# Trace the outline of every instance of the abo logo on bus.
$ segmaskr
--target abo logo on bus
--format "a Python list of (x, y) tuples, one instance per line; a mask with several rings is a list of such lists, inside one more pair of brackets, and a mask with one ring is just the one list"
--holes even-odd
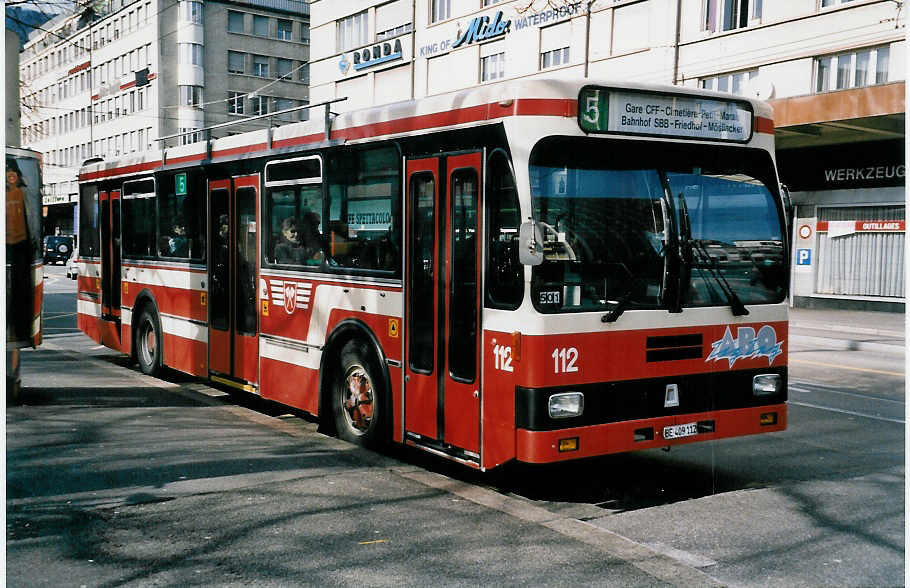
[(726, 359), (729, 363), (730, 369), (739, 359), (753, 359), (761, 357), (767, 357), (770, 366), (776, 357), (782, 353), (782, 342), (778, 342), (775, 329), (769, 325), (763, 325), (757, 333), (753, 327), (738, 327), (737, 332), (737, 337), (733, 338), (730, 327), (728, 325), (722, 338), (712, 343), (712, 350), (706, 361), (718, 361)]

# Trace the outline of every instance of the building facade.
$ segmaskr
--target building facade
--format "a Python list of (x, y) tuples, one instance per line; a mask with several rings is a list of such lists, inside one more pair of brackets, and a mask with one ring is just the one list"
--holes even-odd
[[(84, 160), (95, 157), (113, 158), (160, 148), (163, 141), (170, 145), (200, 140), (203, 134), (192, 131), (308, 103), (309, 13), (306, 2), (291, 0), (209, 1), (113, 0), (77, 14), (59, 16), (31, 34), (20, 57), (22, 145), (43, 153), (47, 232), (76, 232), (77, 172)], [(211, 131), (214, 137), (262, 127), (264, 121), (252, 121)], [(279, 116), (279, 122), (307, 116), (305, 110)]]
[(905, 25), (902, 3), (887, 0), (315, 0), (310, 3), (313, 46), (311, 96), (314, 103), (346, 96), (333, 110), (346, 110), (421, 97), (507, 79), (542, 76), (643, 81), (705, 88), (769, 100), (775, 110), (777, 152), (782, 181), (789, 186), (794, 201), (792, 298), (795, 305), (904, 310), (904, 165)]

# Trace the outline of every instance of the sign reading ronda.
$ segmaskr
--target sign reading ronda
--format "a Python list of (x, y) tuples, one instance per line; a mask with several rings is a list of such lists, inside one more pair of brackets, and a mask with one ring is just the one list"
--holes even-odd
[(695, 139), (746, 142), (751, 138), (753, 129), (753, 114), (750, 103), (736, 100), (707, 99), (678, 94), (652, 93), (586, 86), (579, 94), (578, 119), (581, 130), (590, 133), (611, 133), (678, 137)]

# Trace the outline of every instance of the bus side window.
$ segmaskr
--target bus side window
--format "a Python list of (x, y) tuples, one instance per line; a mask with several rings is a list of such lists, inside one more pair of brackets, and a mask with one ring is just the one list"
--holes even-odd
[(487, 208), (487, 266), (486, 305), (493, 308), (514, 309), (520, 305), (523, 296), (524, 282), (524, 270), (518, 259), (518, 231), (521, 221), (517, 190), (508, 158), (503, 150), (497, 150), (490, 155), (488, 163), (486, 193), (485, 201)]
[(175, 195), (175, 175), (164, 176), (160, 188), (161, 194), (159, 198), (158, 213), (158, 254), (162, 257), (203, 260), (205, 256), (205, 182), (201, 174), (195, 171), (189, 171), (186, 184), (186, 194)]

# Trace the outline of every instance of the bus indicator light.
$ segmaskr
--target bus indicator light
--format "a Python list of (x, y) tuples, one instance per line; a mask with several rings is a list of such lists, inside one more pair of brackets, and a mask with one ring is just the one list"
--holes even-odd
[(204, 292), (200, 292), (200, 303), (203, 307), (207, 305), (207, 296), (206, 292), (202, 291)]
[(399, 323), (398, 319), (389, 319), (388, 327), (388, 331), (389, 337), (394, 338), (398, 338), (399, 330)]
[(267, 300), (262, 300), (262, 315), (265, 316), (269, 316), (269, 301)]
[(128, 282), (123, 282), (123, 290), (124, 294), (127, 294), (128, 292)]
[(767, 426), (776, 425), (778, 421), (778, 416), (776, 412), (769, 413), (762, 413), (760, 416), (760, 426)]
[(560, 439), (558, 442), (558, 452), (564, 452), (577, 451), (579, 447), (579, 437), (573, 437), (571, 438)]

